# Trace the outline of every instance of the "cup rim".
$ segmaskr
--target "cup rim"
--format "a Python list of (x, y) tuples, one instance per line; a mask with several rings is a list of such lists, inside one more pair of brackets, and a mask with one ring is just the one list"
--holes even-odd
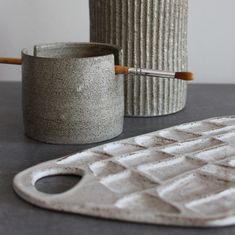
[[(27, 48), (22, 49), (21, 53), (23, 58), (25, 56), (30, 57), (35, 59), (52, 60), (50, 61), (56, 60), (56, 61), (60, 60), (73, 61), (88, 59), (101, 58), (111, 57), (109, 56), (119, 57), (122, 52), (122, 48), (118, 46), (112, 44), (102, 43), (90, 42), (92, 43), (86, 42), (55, 42), (57, 43), (53, 43), (39, 44), (34, 46), (33, 49), (33, 54), (29, 53)], [(87, 46), (88, 50), (90, 46), (92, 50), (92, 46), (99, 48), (106, 48), (114, 51), (112, 52), (107, 52), (103, 54), (91, 55), (92, 56), (70, 57), (69, 56), (65, 57), (45, 56), (37, 55), (37, 51), (41, 49), (46, 49), (51, 50), (49, 49), (64, 48), (77, 48), (81, 47), (86, 48)], [(121, 57), (117, 59), (121, 60)]]

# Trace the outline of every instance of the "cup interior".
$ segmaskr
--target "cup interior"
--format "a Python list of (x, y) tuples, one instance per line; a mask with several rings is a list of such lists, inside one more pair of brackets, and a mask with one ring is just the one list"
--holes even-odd
[(115, 64), (120, 64), (120, 57), (121, 49), (115, 46), (107, 44), (97, 43), (52, 43), (54, 44), (50, 44), (36, 45), (34, 48), (34, 56), (38, 57), (49, 58), (82, 58), (97, 57), (109, 55), (113, 54), (115, 58)]

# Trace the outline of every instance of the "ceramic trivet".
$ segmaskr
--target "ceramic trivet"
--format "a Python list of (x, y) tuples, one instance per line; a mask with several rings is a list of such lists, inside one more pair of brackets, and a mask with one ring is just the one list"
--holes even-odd
[[(186, 226), (222, 226), (235, 224), (235, 116), (230, 117), (216, 118), (177, 126), (132, 138), (103, 145), (59, 159), (40, 164), (24, 171), (16, 176), (14, 180), (14, 189), (21, 197), (35, 205), (50, 209), (100, 217), (134, 222)], [(40, 178), (60, 174), (69, 174), (83, 176), (81, 181), (70, 190), (60, 194), (52, 195), (37, 191), (35, 184)]]

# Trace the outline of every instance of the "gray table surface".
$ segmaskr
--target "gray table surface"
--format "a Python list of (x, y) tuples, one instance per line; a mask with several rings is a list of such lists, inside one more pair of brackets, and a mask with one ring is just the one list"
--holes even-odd
[[(142, 224), (138, 224), (116, 221), (111, 221), (89, 217), (70, 214), (66, 214), (50, 211), (35, 207), (20, 199), (14, 192), (12, 188), (12, 180), (15, 174), (29, 167), (41, 162), (60, 157), (69, 153), (85, 149), (95, 145), (88, 145), (84, 146), (74, 145), (69, 146), (49, 145), (34, 141), (24, 136), (21, 108), (21, 84), (16, 82), (0, 82), (0, 234), (16, 235), (23, 234), (57, 235), (64, 234), (91, 234), (95, 233), (100, 235), (107, 234), (136, 234), (134, 235), (153, 234), (157, 235), (198, 234), (221, 234), (226, 235), (231, 234), (235, 234), (235, 227), (204, 229), (169, 227)], [(115, 139), (122, 139), (157, 130), (186, 122), (194, 121), (217, 116), (230, 115), (235, 114), (235, 85), (198, 85), (189, 85), (188, 101), (187, 106), (183, 111), (173, 115), (155, 118), (126, 118), (123, 134)], [(39, 187), (45, 187), (46, 183), (45, 184)]]

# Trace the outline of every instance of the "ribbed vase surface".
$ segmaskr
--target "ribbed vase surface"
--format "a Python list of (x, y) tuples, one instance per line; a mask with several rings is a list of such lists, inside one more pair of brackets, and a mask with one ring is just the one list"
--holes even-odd
[[(90, 40), (93, 42), (103, 42), (117, 45), (123, 48), (124, 64), (128, 66), (171, 71), (187, 71), (187, 33), (188, 11), (188, 0), (90, 0)], [(164, 78), (155, 78), (130, 75), (126, 77), (125, 92), (125, 112), (126, 116), (157, 116), (169, 114), (177, 112), (181, 110), (185, 107), (187, 95), (187, 83), (183, 81)]]

